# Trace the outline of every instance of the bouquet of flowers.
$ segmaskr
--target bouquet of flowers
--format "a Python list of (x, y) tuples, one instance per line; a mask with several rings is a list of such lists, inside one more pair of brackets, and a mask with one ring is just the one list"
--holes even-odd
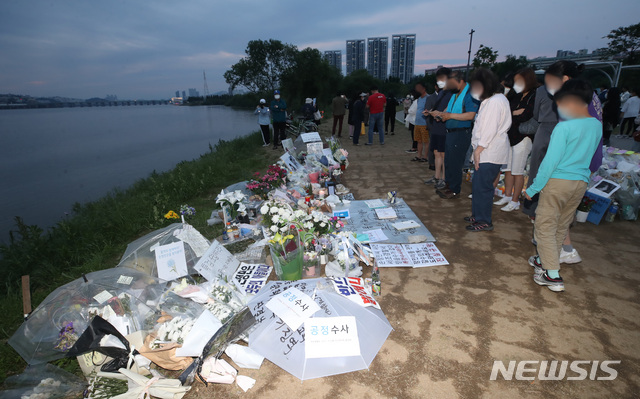
[(180, 214), (190, 219), (194, 216), (195, 216), (196, 212), (195, 208), (189, 206), (185, 204), (180, 207)]
[(295, 225), (290, 225), (286, 235), (278, 232), (269, 242), (272, 258), (278, 279), (292, 281), (301, 279), (302, 275), (303, 259), (304, 248), (301, 244), (300, 235)]
[(596, 201), (586, 196), (584, 196), (581, 201), (577, 208), (578, 211), (585, 212), (589, 212)]
[(182, 344), (195, 323), (195, 320), (190, 318), (178, 316), (173, 318), (169, 321), (162, 323), (158, 330), (156, 338), (152, 344), (151, 349), (159, 349), (163, 344), (172, 343)]
[(279, 187), (286, 183), (288, 171), (275, 163), (269, 167), (266, 173), (262, 177), (259, 172), (254, 173), (254, 178), (247, 183), (247, 187), (253, 194), (258, 196), (263, 199), (267, 199), (268, 193), (274, 189)]
[(237, 219), (239, 215), (244, 217), (247, 216), (247, 210), (246, 206), (243, 202), (246, 197), (240, 190), (235, 190), (237, 191), (225, 193), (223, 189), (216, 199), (216, 203), (220, 205), (224, 209), (225, 213), (225, 219), (228, 215), (232, 220)]
[(287, 232), (290, 229), (291, 225), (300, 225), (300, 221), (308, 215), (302, 210), (294, 210), (288, 205), (275, 200), (264, 202), (260, 210), (263, 217), (262, 222), (263, 226), (267, 229), (270, 234), (283, 233)]
[(164, 215), (164, 218), (168, 220), (174, 219), (178, 219), (180, 217), (177, 213), (172, 210), (169, 211), (169, 212)]

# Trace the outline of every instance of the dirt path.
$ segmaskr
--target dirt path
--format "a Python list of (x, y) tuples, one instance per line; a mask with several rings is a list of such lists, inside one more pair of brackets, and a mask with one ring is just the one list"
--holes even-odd
[[(372, 364), (370, 370), (302, 382), (266, 360), (260, 370), (239, 370), (257, 380), (255, 387), (245, 394), (236, 386), (193, 386), (188, 398), (429, 398), (623, 398), (640, 397), (640, 278), (640, 223), (618, 221), (600, 225), (580, 224), (572, 230), (572, 238), (584, 261), (576, 265), (564, 266), (562, 271), (567, 291), (559, 295), (532, 283), (532, 268), (526, 263), (533, 250), (530, 240), (532, 225), (521, 212), (507, 214), (494, 209), (495, 231), (486, 233), (467, 233), (462, 218), (470, 212), (469, 184), (465, 182), (462, 199), (450, 201), (440, 199), (422, 180), (433, 175), (424, 164), (409, 162), (410, 156), (403, 151), (410, 146), (409, 133), (402, 127), (396, 127), (396, 136), (387, 136), (387, 145), (355, 147), (346, 142), (351, 164), (344, 181), (358, 199), (380, 198), (390, 190), (397, 190), (436, 237), (438, 246), (451, 265), (413, 270), (397, 268), (382, 270), (382, 308), (395, 329)], [(619, 372), (615, 381), (521, 381), (489, 380), (494, 360), (510, 361), (595, 360), (622, 360), (614, 368)], [(607, 376), (601, 370), (597, 376)]]

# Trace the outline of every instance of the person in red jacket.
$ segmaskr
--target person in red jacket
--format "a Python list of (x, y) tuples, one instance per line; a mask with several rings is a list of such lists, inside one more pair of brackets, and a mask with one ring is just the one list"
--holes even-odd
[(366, 106), (370, 113), (368, 137), (368, 141), (366, 145), (373, 145), (373, 132), (378, 130), (379, 134), (380, 145), (384, 145), (384, 132), (383, 128), (384, 116), (384, 111), (386, 103), (386, 99), (385, 95), (379, 92), (377, 87), (373, 86), (371, 89), (371, 95), (368, 100)]

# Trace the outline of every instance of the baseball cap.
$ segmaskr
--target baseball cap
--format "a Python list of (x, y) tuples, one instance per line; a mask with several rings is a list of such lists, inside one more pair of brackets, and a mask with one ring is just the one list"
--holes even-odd
[(280, 91), (279, 90), (275, 90), (274, 92), (274, 96), (276, 94), (280, 94)]
[(360, 97), (366, 97), (367, 95), (367, 93), (363, 92), (360, 94)]
[(265, 104), (266, 102), (266, 100), (264, 99), (260, 99), (260, 104)]

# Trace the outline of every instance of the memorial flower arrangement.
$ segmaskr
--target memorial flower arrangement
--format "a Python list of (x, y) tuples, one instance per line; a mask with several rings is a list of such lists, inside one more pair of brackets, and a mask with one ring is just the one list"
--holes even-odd
[(341, 170), (344, 170), (343, 171), (347, 168), (349, 164), (348, 159), (348, 152), (342, 148), (339, 148), (333, 152), (333, 156), (336, 161), (340, 164)]
[(195, 320), (190, 318), (178, 316), (166, 322), (162, 323), (158, 329), (156, 338), (151, 347), (153, 349), (159, 349), (163, 344), (172, 343), (182, 344), (195, 323)]
[(263, 199), (267, 199), (268, 193), (274, 189), (280, 187), (285, 184), (288, 172), (287, 170), (279, 165), (275, 164), (270, 166), (265, 174), (261, 176), (259, 172), (254, 173), (254, 178), (247, 183), (247, 188), (255, 195)]
[(190, 219), (194, 216), (195, 216), (196, 212), (195, 208), (189, 206), (185, 204), (180, 207), (180, 214)]
[(164, 218), (168, 220), (174, 219), (178, 219), (180, 217), (177, 213), (172, 210), (169, 211), (169, 212), (164, 215)]
[(586, 196), (584, 196), (578, 206), (577, 210), (583, 212), (589, 212), (596, 201)]
[(228, 211), (231, 219), (235, 219), (239, 216), (247, 216), (247, 210), (246, 205), (242, 202), (246, 199), (246, 195), (239, 190), (234, 191), (225, 193), (223, 189), (216, 199), (216, 203)]
[(290, 206), (276, 200), (271, 200), (264, 203), (261, 208), (260, 211), (263, 217), (262, 222), (263, 226), (267, 229), (269, 234), (284, 233), (290, 230), (291, 225), (300, 225), (300, 221), (307, 216), (306, 212), (299, 209), (294, 211)]
[(301, 238), (298, 229), (295, 225), (290, 225), (288, 231), (282, 233), (278, 231), (269, 242), (270, 250), (276, 273), (279, 279), (284, 280), (299, 280), (302, 276), (304, 247), (301, 244)]
[(70, 322), (64, 326), (59, 333), (57, 342), (54, 348), (65, 352), (69, 350), (75, 343), (78, 339), (78, 336), (75, 331), (73, 324), (73, 322)]
[(112, 398), (127, 393), (129, 389), (127, 379), (112, 378), (95, 375), (89, 382), (89, 386), (86, 391), (85, 396), (88, 399), (103, 399)]

